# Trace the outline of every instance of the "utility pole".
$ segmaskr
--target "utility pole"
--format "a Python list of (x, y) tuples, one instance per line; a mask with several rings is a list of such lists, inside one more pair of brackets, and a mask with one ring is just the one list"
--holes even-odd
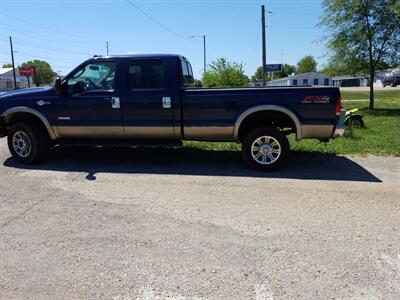
[(188, 37), (189, 39), (198, 38), (203, 38), (203, 73), (204, 71), (203, 76), (206, 72), (206, 66), (207, 68), (206, 63), (206, 35), (193, 35)]
[(11, 51), (11, 55), (13, 71), (14, 87), (14, 89), (17, 89), (16, 74), (15, 70), (14, 55), (12, 40), (11, 36), (9, 36), (10, 46)]
[(109, 54), (109, 43), (110, 42), (106, 41), (106, 49), (107, 57)]
[(263, 5), (261, 6), (262, 24), (262, 85), (265, 86), (266, 80), (266, 42), (265, 23), (265, 6)]
[(204, 67), (204, 75), (206, 72), (206, 35), (203, 35), (203, 51)]

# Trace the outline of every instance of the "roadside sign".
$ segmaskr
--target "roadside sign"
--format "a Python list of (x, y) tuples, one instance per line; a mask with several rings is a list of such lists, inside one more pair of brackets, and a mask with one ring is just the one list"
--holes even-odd
[(27, 66), (29, 67), (21, 67), (19, 68), (20, 76), (24, 76), (31, 77), (35, 76), (36, 72), (35, 67), (31, 66)]
[(282, 64), (267, 64), (266, 67), (266, 71), (269, 72), (281, 72), (282, 70)]

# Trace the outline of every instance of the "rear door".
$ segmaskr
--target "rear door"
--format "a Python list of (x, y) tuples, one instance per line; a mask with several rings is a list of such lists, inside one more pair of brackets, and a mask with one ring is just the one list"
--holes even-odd
[(161, 59), (145, 58), (135, 58), (127, 61), (126, 70), (126, 91), (124, 101), (124, 107), (123, 116), (125, 137), (135, 139), (175, 139), (174, 124), (174, 108), (179, 100), (169, 88), (173, 76), (167, 76), (169, 68), (168, 61)]

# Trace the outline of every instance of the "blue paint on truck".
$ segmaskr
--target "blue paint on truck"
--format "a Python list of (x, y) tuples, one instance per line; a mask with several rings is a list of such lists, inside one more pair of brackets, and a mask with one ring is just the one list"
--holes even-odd
[(0, 95), (0, 136), (7, 136), (11, 153), (18, 161), (30, 163), (42, 158), (48, 147), (56, 144), (95, 143), (101, 144), (105, 142), (139, 144), (146, 142), (160, 144), (185, 140), (222, 141), (235, 141), (243, 144), (243, 156), (250, 166), (264, 170), (274, 169), (285, 160), (288, 144), (285, 135), (294, 133), (297, 139), (316, 138), (325, 141), (343, 134), (343, 124), (338, 124), (340, 112), (340, 91), (335, 87), (193, 88), (193, 74), (190, 63), (182, 55), (162, 55), (131, 55), (95, 57), (82, 63), (63, 79), (58, 79), (53, 88), (36, 88), (13, 91)]

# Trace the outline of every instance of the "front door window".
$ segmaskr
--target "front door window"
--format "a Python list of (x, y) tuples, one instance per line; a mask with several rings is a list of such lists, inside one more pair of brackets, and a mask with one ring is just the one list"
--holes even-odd
[(92, 62), (84, 66), (73, 74), (69, 79), (67, 85), (69, 95), (79, 94), (86, 91), (95, 90), (105, 90), (109, 91), (115, 89), (115, 71), (116, 63), (111, 61), (104, 62), (98, 61), (100, 62)]

